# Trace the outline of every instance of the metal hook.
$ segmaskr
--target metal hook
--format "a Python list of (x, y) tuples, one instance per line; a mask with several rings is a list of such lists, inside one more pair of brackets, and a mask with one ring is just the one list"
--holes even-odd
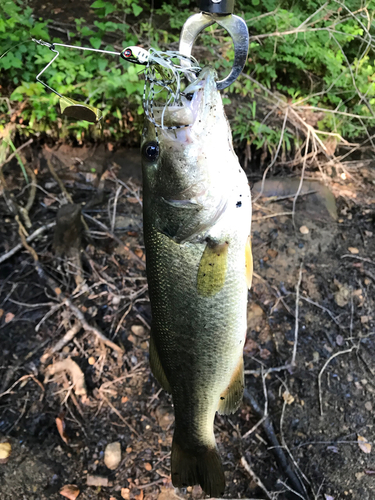
[[(217, 82), (217, 86), (218, 90), (223, 90), (233, 83), (238, 77), (242, 71), (246, 63), (249, 45), (249, 37), (248, 28), (245, 22), (241, 17), (231, 14), (225, 15), (221, 15), (214, 13), (209, 13), (201, 12), (190, 17), (183, 26), (180, 39), (179, 51), (188, 58), (191, 56), (192, 48), (196, 39), (201, 31), (215, 23), (226, 29), (233, 41), (235, 55), (233, 65), (230, 74), (225, 78)], [(180, 64), (184, 67), (190, 67), (191, 64), (188, 59), (182, 59)], [(193, 81), (192, 76), (188, 80)]]

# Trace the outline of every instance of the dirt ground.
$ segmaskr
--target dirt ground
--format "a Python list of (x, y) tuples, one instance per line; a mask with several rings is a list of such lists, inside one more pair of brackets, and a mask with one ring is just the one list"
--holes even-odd
[[(29, 235), (44, 226), (39, 236), (30, 242), (42, 268), (36, 269), (31, 252), (22, 247), (13, 256), (3, 257), (20, 242), (19, 226), (0, 197), (0, 500), (35, 500), (63, 498), (59, 492), (65, 485), (76, 485), (80, 499), (171, 500), (181, 498), (203, 498), (199, 487), (175, 491), (170, 482), (170, 451), (174, 420), (170, 397), (162, 391), (150, 373), (148, 361), (148, 337), (151, 318), (145, 273), (141, 210), (142, 194), (138, 151), (59, 147), (22, 150), (25, 161), (36, 174), (37, 190), (29, 213), (31, 226), (27, 230)], [(226, 498), (257, 499), (373, 499), (375, 494), (374, 423), (375, 396), (374, 317), (375, 256), (374, 197), (375, 172), (371, 161), (356, 161), (337, 167), (325, 166), (327, 189), (312, 181), (313, 173), (304, 184), (292, 218), (293, 198), (300, 177), (267, 181), (259, 198), (259, 173), (248, 171), (253, 190), (254, 205), (252, 237), (255, 271), (248, 307), (248, 331), (245, 349), (246, 386), (248, 391), (239, 412), (229, 417), (216, 416), (215, 430), (227, 477)], [(49, 161), (75, 204), (81, 204), (87, 228), (79, 252), (68, 252), (74, 244), (56, 239), (53, 226), (59, 206), (67, 200), (48, 166)], [(20, 206), (25, 206), (30, 192), (15, 162), (5, 167), (6, 188)], [(121, 446), (121, 460), (113, 471), (104, 464), (106, 445), (117, 441)], [(77, 307), (86, 320), (86, 328), (77, 325)], [(51, 349), (70, 332), (72, 337), (52, 353)], [(97, 338), (99, 329), (108, 340), (107, 345)]]

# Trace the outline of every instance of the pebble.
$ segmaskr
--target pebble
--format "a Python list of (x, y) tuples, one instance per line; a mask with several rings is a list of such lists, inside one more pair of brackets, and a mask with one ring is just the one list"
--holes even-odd
[(105, 449), (104, 460), (105, 465), (111, 470), (115, 470), (117, 468), (121, 461), (121, 447), (120, 442), (114, 442), (108, 444)]
[(134, 325), (131, 327), (131, 331), (137, 336), (143, 336), (145, 334), (145, 330), (144, 326), (140, 325)]
[(372, 403), (369, 401), (365, 403), (365, 406), (366, 410), (371, 411), (372, 411)]
[(300, 227), (299, 230), (301, 233), (302, 234), (308, 234), (309, 232), (309, 230), (307, 226), (304, 225)]

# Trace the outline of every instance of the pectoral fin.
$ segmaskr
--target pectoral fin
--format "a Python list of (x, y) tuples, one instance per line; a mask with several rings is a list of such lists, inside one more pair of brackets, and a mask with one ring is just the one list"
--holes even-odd
[(245, 249), (245, 266), (246, 280), (248, 288), (249, 290), (250, 288), (252, 283), (253, 269), (253, 259), (252, 255), (251, 238), (252, 237), (248, 236)]
[(227, 271), (228, 246), (227, 242), (220, 244), (213, 244), (208, 242), (201, 258), (198, 271), (197, 280), (197, 288), (198, 294), (204, 297), (210, 297), (215, 295), (221, 290), (224, 285)]
[(161, 363), (160, 358), (151, 332), (150, 341), (149, 351), (150, 359), (150, 364), (152, 372), (155, 377), (159, 383), (166, 392), (171, 393), (171, 387), (168, 381)]
[(218, 412), (220, 414), (230, 414), (235, 412), (238, 408), (241, 402), (243, 394), (244, 386), (244, 375), (243, 356), (241, 355), (239, 362), (233, 374), (229, 385), (227, 389), (221, 394), (219, 403)]

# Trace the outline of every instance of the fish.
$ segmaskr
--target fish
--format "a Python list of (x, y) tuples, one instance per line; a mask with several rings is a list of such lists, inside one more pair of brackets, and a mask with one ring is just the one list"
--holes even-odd
[[(252, 276), (251, 227), (251, 196), (247, 178), (234, 151), (230, 126), (225, 114), (221, 96), (216, 87), (216, 74), (214, 69), (208, 67), (202, 69), (195, 82), (191, 83), (185, 91), (192, 98), (183, 100), (182, 105), (153, 109), (153, 116), (146, 117), (141, 142), (143, 189), (143, 217), (147, 275), (152, 316), (149, 352), (151, 369), (158, 382), (172, 397), (175, 416), (175, 426), (171, 455), (171, 476), (173, 485), (180, 488), (199, 484), (207, 495), (217, 497), (223, 494), (225, 487), (225, 477), (214, 434), (214, 419), (217, 410), (220, 414), (231, 414), (239, 408), (244, 388), (243, 351), (247, 327), (247, 298)], [(155, 124), (161, 121), (165, 127), (156, 129)]]

